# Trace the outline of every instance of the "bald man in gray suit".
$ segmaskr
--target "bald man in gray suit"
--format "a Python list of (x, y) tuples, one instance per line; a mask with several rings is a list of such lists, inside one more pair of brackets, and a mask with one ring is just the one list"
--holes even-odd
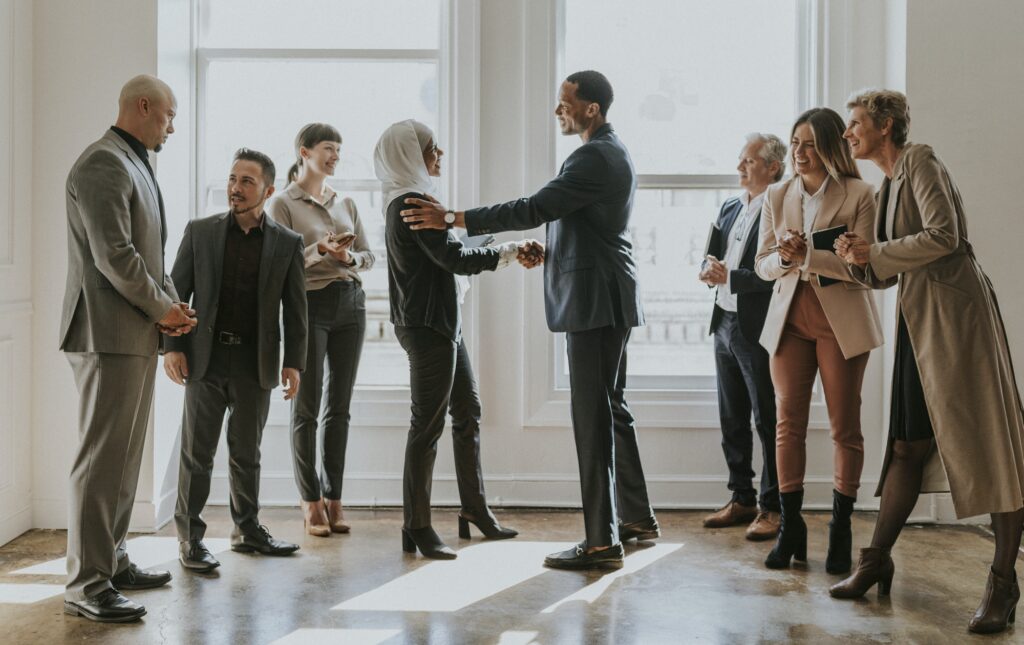
[(68, 577), (65, 595), (65, 612), (101, 622), (130, 622), (145, 614), (145, 608), (121, 595), (120, 590), (158, 587), (171, 580), (168, 572), (142, 570), (129, 560), (125, 543), (135, 496), (152, 399), (156, 361), (162, 334), (177, 335), (189, 332), (196, 323), (195, 313), (179, 300), (164, 265), (163, 249), (166, 237), (162, 197), (148, 158), (148, 150), (159, 151), (173, 129), (176, 101), (169, 87), (154, 77), (145, 75), (132, 78), (121, 91), (117, 124), (84, 151), (70, 171), (66, 186), (68, 234), (68, 271), (59, 342), (72, 367), (80, 398), (80, 446), (71, 470), (67, 555)]

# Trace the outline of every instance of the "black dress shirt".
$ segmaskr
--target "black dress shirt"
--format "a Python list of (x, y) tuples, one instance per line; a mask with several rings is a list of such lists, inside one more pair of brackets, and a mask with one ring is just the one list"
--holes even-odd
[(229, 332), (240, 336), (244, 344), (255, 344), (258, 325), (258, 288), (259, 270), (263, 244), (263, 223), (246, 233), (239, 226), (235, 217), (230, 215), (225, 244), (220, 292), (216, 324), (215, 328), (217, 332)]

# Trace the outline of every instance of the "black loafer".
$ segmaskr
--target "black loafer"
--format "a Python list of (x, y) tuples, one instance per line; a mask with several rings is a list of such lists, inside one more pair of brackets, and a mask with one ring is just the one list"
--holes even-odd
[(624, 551), (621, 543), (587, 554), (587, 547), (584, 541), (567, 550), (549, 555), (545, 558), (544, 566), (551, 568), (577, 570), (598, 569), (602, 570), (621, 569), (624, 563)]
[(190, 540), (179, 544), (179, 560), (185, 568), (198, 572), (208, 572), (220, 566), (220, 562), (216, 559), (201, 540)]
[(633, 539), (640, 541), (646, 541), (656, 539), (660, 537), (660, 527), (655, 517), (652, 516), (646, 519), (625, 524), (619, 522), (619, 536), (621, 541), (627, 541)]
[(94, 597), (80, 601), (64, 601), (64, 613), (73, 616), (81, 616), (90, 620), (98, 622), (120, 623), (137, 621), (147, 613), (145, 607), (130, 600), (114, 589), (107, 589)]
[(236, 528), (232, 531), (230, 542), (232, 551), (245, 553), (256, 552), (266, 555), (277, 556), (289, 555), (298, 550), (299, 545), (276, 539), (271, 536), (266, 526), (259, 525), (255, 531), (243, 533)]
[(114, 588), (118, 590), (140, 590), (156, 588), (164, 585), (172, 579), (170, 572), (161, 570), (149, 569), (140, 569), (135, 563), (130, 563), (127, 569), (112, 577), (110, 581)]

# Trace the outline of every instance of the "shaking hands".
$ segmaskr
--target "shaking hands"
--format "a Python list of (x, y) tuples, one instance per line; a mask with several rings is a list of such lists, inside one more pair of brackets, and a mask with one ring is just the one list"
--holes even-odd
[(531, 239), (527, 239), (518, 242), (518, 251), (516, 259), (524, 268), (531, 269), (544, 263), (545, 248), (544, 244), (539, 241)]

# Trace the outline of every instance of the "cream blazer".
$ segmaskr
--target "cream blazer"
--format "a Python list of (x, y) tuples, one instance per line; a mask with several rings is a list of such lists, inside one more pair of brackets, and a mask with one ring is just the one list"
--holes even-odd
[[(815, 291), (845, 358), (849, 359), (880, 346), (883, 340), (878, 311), (870, 290), (856, 280), (848, 264), (829, 250), (808, 249), (810, 254), (807, 270), (812, 275), (809, 283)], [(759, 238), (759, 248), (755, 261), (755, 271), (763, 280), (776, 281), (760, 341), (770, 354), (775, 354), (780, 342), (790, 306), (800, 279), (800, 267), (783, 267), (781, 258), (775, 247), (788, 228), (804, 230), (802, 202), (798, 183), (795, 178), (769, 186), (763, 208)], [(821, 207), (812, 225), (812, 232), (843, 224), (869, 242), (875, 242), (874, 187), (860, 179), (845, 177), (838, 180), (830, 178), (826, 187)], [(818, 284), (818, 274), (843, 281), (823, 288)]]

